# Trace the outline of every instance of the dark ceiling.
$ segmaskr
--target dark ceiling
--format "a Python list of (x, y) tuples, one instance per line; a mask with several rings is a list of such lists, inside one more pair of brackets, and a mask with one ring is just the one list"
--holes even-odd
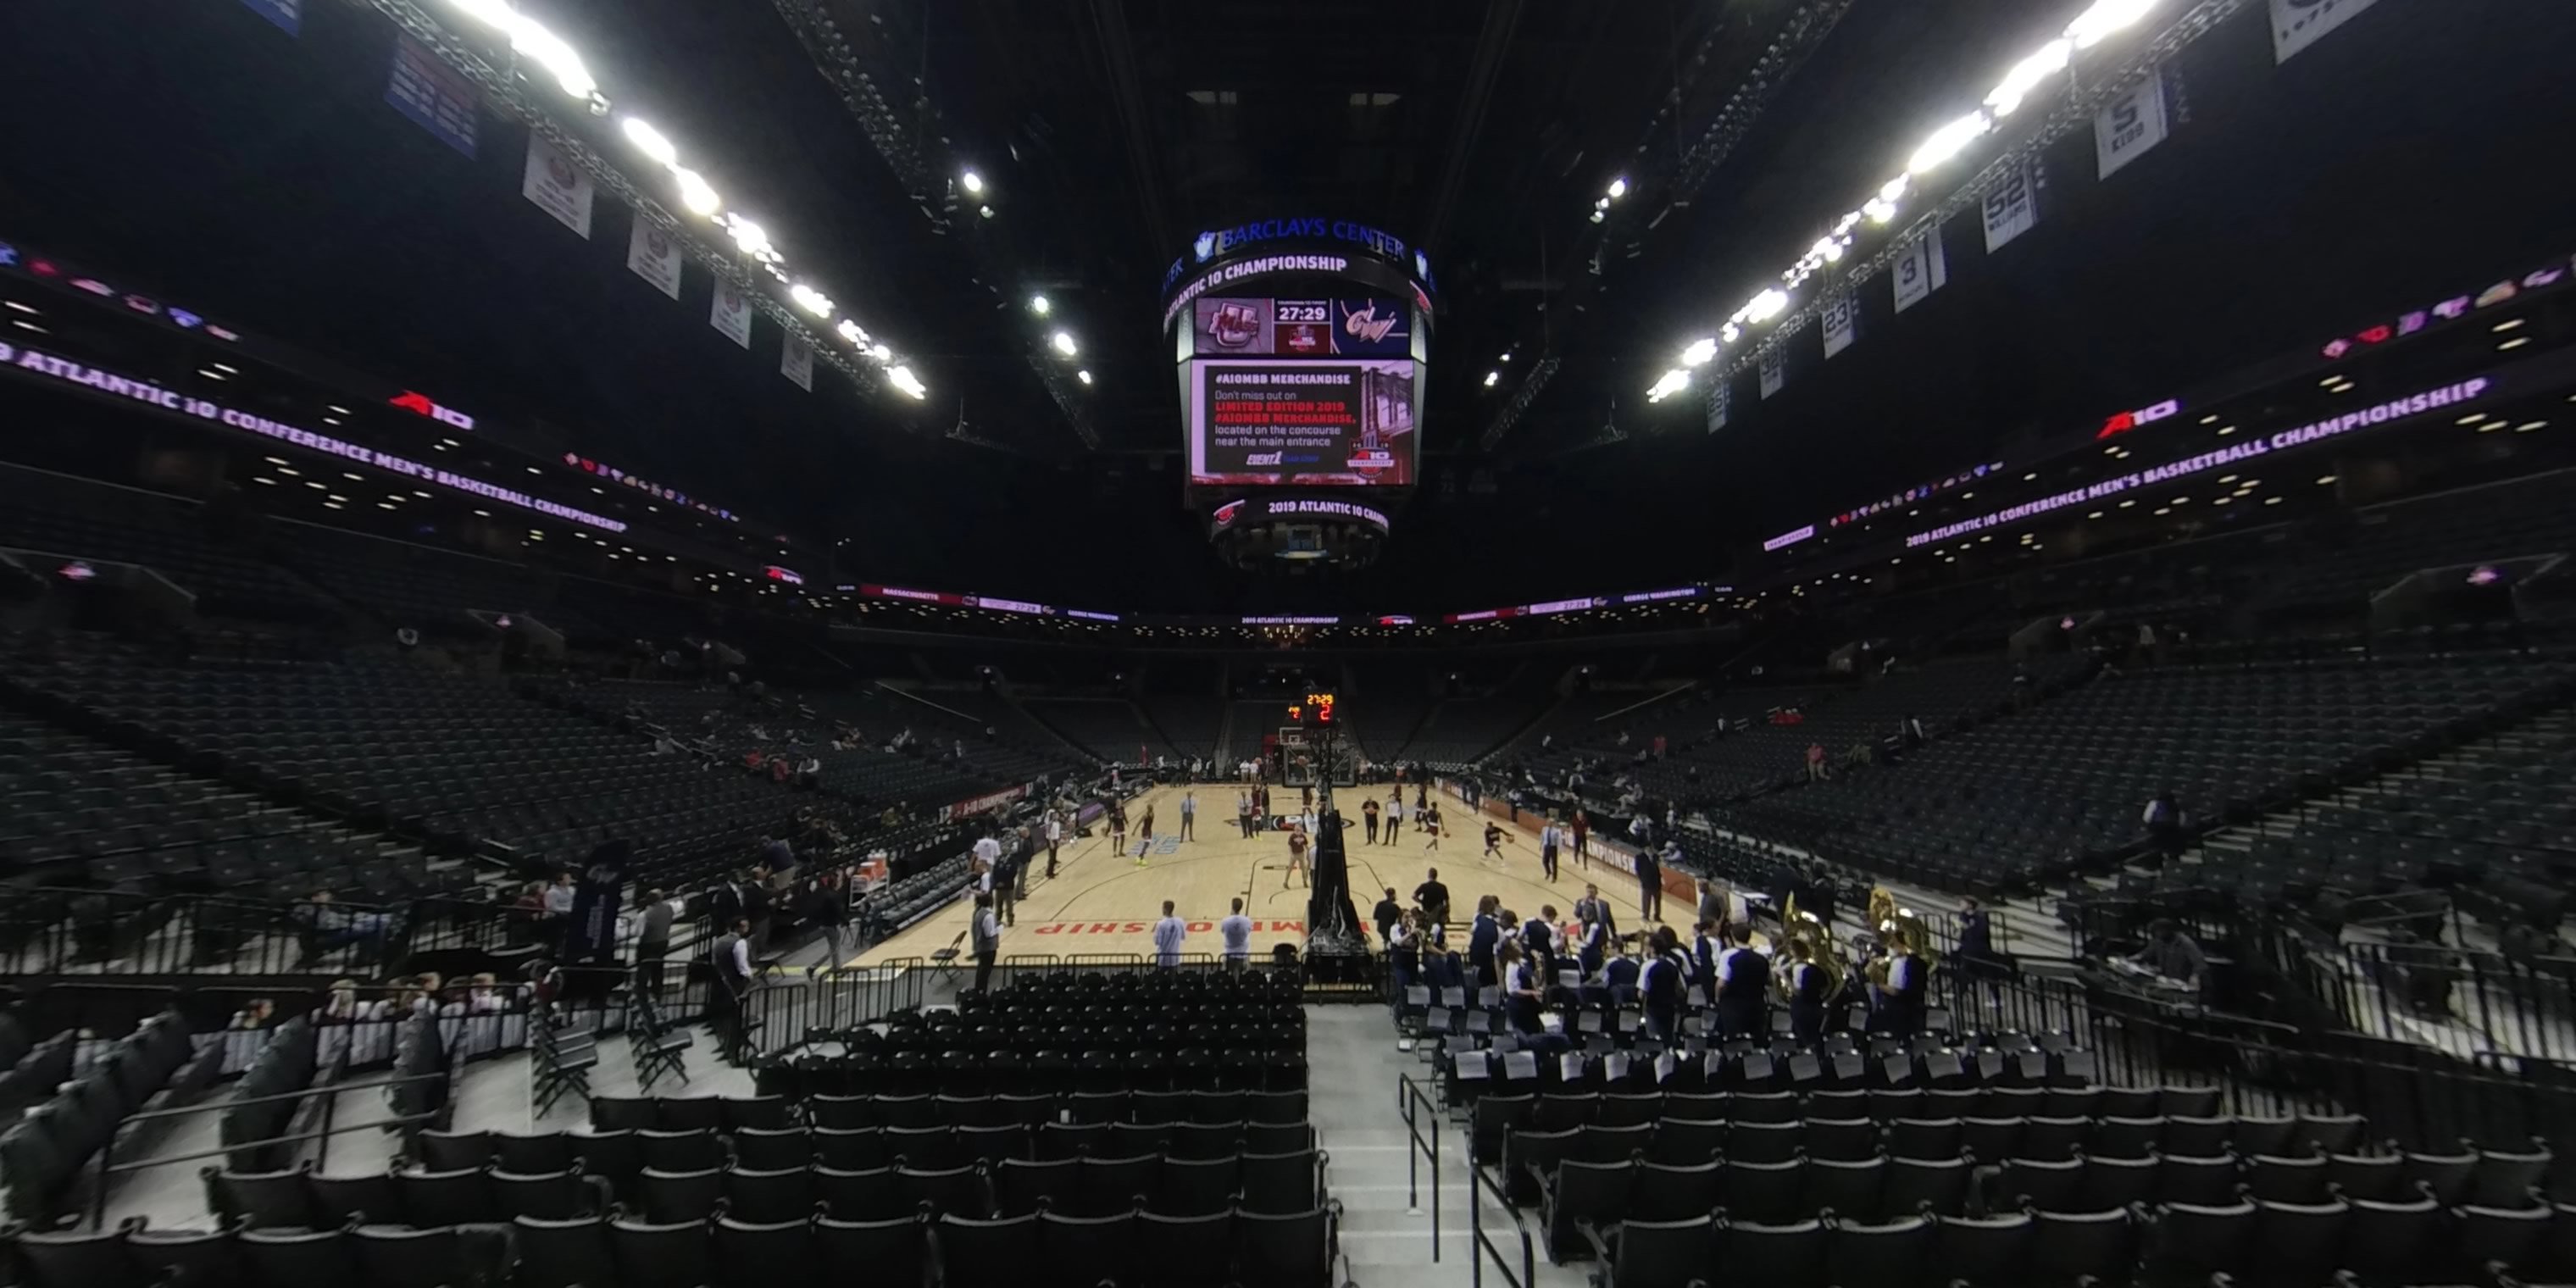
[[(853, 312), (917, 359), (932, 397), (862, 396), (828, 372), (809, 395), (778, 377), (775, 329), (744, 353), (707, 328), (705, 271), (672, 304), (623, 269), (628, 214), (606, 197), (587, 244), (517, 197), (524, 132), (487, 110), (477, 157), (461, 157), (382, 105), (392, 25), (370, 5), (313, 0), (296, 39), (222, 0), (16, 0), (1, 69), (0, 229), (225, 310), (247, 324), (467, 404), (543, 420), (562, 441), (841, 547), (845, 576), (1134, 608), (1450, 606), (1719, 576), (1744, 542), (2226, 371), (2573, 242), (2563, 140), (2576, 131), (2576, 7), (2529, 0), (2387, 0), (2318, 47), (2276, 68), (2258, 1), (2173, 61), (2184, 116), (2169, 143), (2107, 181), (2095, 178), (2088, 130), (2050, 149), (2041, 226), (1990, 260), (1970, 218), (1948, 229), (1952, 286), (1898, 319), (1879, 280), (1862, 292), (1862, 339), (1828, 365), (1809, 338), (1775, 400), (1739, 383), (1733, 425), (1704, 435), (1696, 397), (1649, 408), (1641, 394), (1684, 341), (1706, 331), (2080, 6), (2077, 0), (1628, 0), (1611, 3), (1089, 0), (517, 0), (580, 48), (612, 99), (655, 120)], [(1218, 567), (1179, 501), (1177, 396), (1155, 299), (1164, 268), (1198, 229), (1283, 213), (1355, 218), (1426, 245), (1442, 282), (1422, 492), (1405, 506), (1385, 564), (1340, 584), (1250, 586)], [(1033, 290), (1054, 299), (1098, 383), (1071, 386), (1020, 303)], [(1562, 364), (1509, 431), (1483, 444), (1515, 384), (1547, 354)], [(964, 165), (991, 179), (991, 220), (947, 189)], [(883, 109), (852, 110), (833, 67), (864, 74)], [(1636, 187), (1600, 226), (1586, 216), (1616, 175)], [(1689, 159), (1723, 118), (1731, 145), (1714, 167)]]

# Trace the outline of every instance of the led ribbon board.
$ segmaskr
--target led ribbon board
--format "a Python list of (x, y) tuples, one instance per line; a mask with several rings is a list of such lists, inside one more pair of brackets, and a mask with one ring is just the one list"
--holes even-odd
[(0, 341), (0, 367), (53, 383), (84, 389), (103, 396), (141, 402), (169, 412), (218, 423), (290, 445), (331, 455), (452, 491), (608, 532), (624, 533), (628, 524), (431, 465), (366, 447), (205, 399), (184, 395), (147, 380), (136, 379), (39, 350), (19, 348)]
[(2146, 487), (2196, 475), (2214, 469), (2442, 409), (2473, 402), (2493, 392), (2497, 382), (2492, 376), (2480, 376), (2310, 423), (2240, 444), (2112, 478), (2090, 485), (1908, 536), (1905, 545), (1910, 549)]

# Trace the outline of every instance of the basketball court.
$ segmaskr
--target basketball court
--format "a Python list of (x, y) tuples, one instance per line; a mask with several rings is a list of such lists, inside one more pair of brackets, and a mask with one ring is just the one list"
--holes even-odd
[[(1239, 896), (1255, 926), (1253, 949), (1259, 957), (1281, 942), (1303, 945), (1308, 890), (1304, 882), (1281, 889), (1290, 852), (1286, 832), (1268, 831), (1244, 840), (1235, 815), (1238, 783), (1197, 783), (1197, 840), (1176, 840), (1183, 787), (1153, 788), (1126, 806), (1131, 829), (1127, 854), (1112, 854), (1104, 830), (1062, 844), (1057, 876), (1046, 878), (1040, 853), (1013, 926), (1005, 929), (1001, 955), (1150, 954), (1152, 929), (1167, 898), (1190, 927), (1185, 952), (1215, 954), (1220, 948), (1215, 926)], [(1437, 792), (1446, 826), (1438, 851), (1426, 850), (1426, 836), (1408, 823), (1394, 844), (1369, 845), (1359, 818), (1363, 793), (1384, 802), (1388, 786), (1337, 789), (1334, 801), (1352, 823), (1345, 836), (1353, 904), (1363, 922), (1390, 885), (1404, 904), (1434, 866), (1451, 892), (1454, 914), (1462, 929), (1483, 893), (1498, 894), (1504, 907), (1527, 919), (1548, 903), (1568, 917), (1587, 877), (1598, 881), (1623, 933), (1654, 925), (1639, 918), (1638, 878), (1625, 871), (1598, 865), (1586, 872), (1568, 849), (1560, 851), (1560, 879), (1552, 884), (1543, 878), (1536, 833), (1542, 821), (1525, 814), (1521, 828), (1504, 821), (1501, 861), (1482, 858), (1484, 819), (1455, 797)], [(953, 945), (963, 949), (972, 904), (963, 898), (851, 960), (857, 966), (928, 955)], [(1150, 804), (1158, 832), (1146, 867), (1135, 866), (1136, 826)], [(1690, 899), (1666, 893), (1665, 920), (1686, 933), (1694, 910)], [(1294, 809), (1297, 789), (1272, 785), (1273, 806)], [(1463, 947), (1463, 935), (1453, 928), (1453, 943)]]

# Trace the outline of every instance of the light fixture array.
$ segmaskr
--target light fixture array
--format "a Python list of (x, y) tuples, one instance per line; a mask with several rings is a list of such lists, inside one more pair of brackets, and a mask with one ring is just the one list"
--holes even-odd
[[(1915, 188), (1915, 181), (1935, 172), (1989, 134), (2035, 90), (2067, 72), (2076, 53), (2091, 49), (2161, 7), (2166, 0), (2094, 0), (2055, 38), (2015, 64), (1977, 108), (1937, 128), (1910, 153), (1904, 171), (1884, 183), (1857, 208), (1831, 221), (1828, 232), (1778, 277), (1777, 285), (1765, 286), (1731, 314), (1714, 335), (1696, 338), (1681, 351), (1679, 365), (1666, 369), (1648, 390), (1649, 401), (1660, 401), (1690, 386), (1692, 372), (1714, 360), (1722, 349), (1742, 341), (1749, 329), (1777, 318), (1789, 308), (1791, 292), (1849, 253), (1863, 225), (1881, 226), (1892, 223)], [(1606, 199), (1596, 207), (1596, 214), (1608, 207)]]
[[(668, 173), (682, 209), (724, 231), (740, 253), (787, 287), (790, 299), (802, 312), (830, 324), (832, 332), (884, 368), (886, 382), (916, 401), (927, 397), (927, 388), (912, 369), (854, 319), (841, 315), (830, 296), (808, 281), (791, 282), (783, 254), (760, 224), (726, 207), (721, 195), (700, 172), (681, 163), (680, 149), (656, 127), (636, 114), (619, 117), (619, 132), (634, 149)], [(513, 54), (547, 75), (567, 95), (582, 101), (593, 115), (608, 115), (612, 107), (575, 48), (505, 0), (447, 0), (453, 8), (506, 36)]]

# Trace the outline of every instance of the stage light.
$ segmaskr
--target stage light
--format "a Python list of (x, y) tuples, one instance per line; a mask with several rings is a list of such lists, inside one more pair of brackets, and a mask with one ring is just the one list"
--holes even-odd
[(1622, 177), (1613, 180), (1606, 191), (1608, 199), (1615, 200), (1624, 196), (1628, 189), (1627, 181)]
[(1038, 316), (1044, 317), (1050, 314), (1052, 306), (1050, 300), (1044, 294), (1031, 296), (1028, 306), (1031, 312)]
[(1907, 170), (1910, 175), (1922, 175), (1948, 161), (1992, 128), (1992, 120), (1981, 110), (1959, 118), (1935, 131), (1909, 158)]
[(961, 173), (959, 182), (964, 191), (970, 194), (979, 194), (983, 192), (985, 187), (984, 181), (976, 171), (969, 169)]
[(712, 217), (721, 207), (721, 201), (716, 192), (701, 175), (687, 168), (675, 167), (673, 173), (683, 204), (689, 211), (702, 217)]
[(907, 365), (898, 365), (891, 368), (886, 375), (889, 383), (908, 396), (916, 400), (926, 398), (927, 388)]
[(1677, 368), (1668, 370), (1650, 387), (1647, 395), (1650, 401), (1660, 401), (1687, 387), (1689, 382), (1689, 371)]
[(1745, 307), (1743, 317), (1746, 322), (1759, 323), (1775, 317), (1785, 310), (1789, 302), (1787, 294), (1778, 288), (1768, 288), (1755, 296)]
[(740, 250), (756, 258), (775, 253), (775, 249), (764, 229), (754, 222), (736, 217), (729, 223), (727, 231)]
[(1984, 101), (1998, 117), (2012, 114), (2030, 92), (2043, 84), (2051, 77), (2063, 72), (2070, 63), (2073, 49), (2072, 41), (2062, 38), (2048, 43), (2013, 67)]
[(1077, 379), (1083, 384), (1087, 386), (1093, 384), (1093, 375), (1086, 369), (1077, 370)]
[(833, 301), (811, 286), (803, 283), (798, 283), (791, 286), (789, 294), (792, 300), (808, 313), (818, 317), (827, 317), (835, 311)]
[(454, 0), (461, 10), (507, 34), (512, 50), (552, 75), (565, 94), (588, 101), (598, 98), (598, 83), (591, 77), (577, 52), (564, 40), (533, 19), (513, 9), (501, 0)]
[(881, 363), (890, 362), (894, 355), (890, 347), (882, 343), (877, 343), (869, 349), (870, 356)]
[(1498, 384), (1501, 373), (1496, 369), (1488, 372), (1482, 382), (1484, 387), (1491, 388)]
[(1874, 224), (1885, 224), (1893, 220), (1898, 211), (1894, 203), (1878, 198), (1873, 198), (1864, 204), (1861, 212)]
[(631, 143), (649, 159), (667, 168), (677, 166), (676, 146), (651, 125), (638, 117), (626, 117), (621, 124), (622, 131)]
[(1068, 332), (1060, 330), (1054, 333), (1050, 341), (1053, 348), (1063, 356), (1074, 356), (1078, 351), (1078, 346), (1074, 337)]
[(1711, 338), (1703, 338), (1694, 342), (1683, 351), (1681, 359), (1685, 366), (1694, 368), (1704, 365), (1715, 357), (1718, 351), (1719, 342)]
[(2098, 0), (2069, 24), (2065, 34), (2077, 49), (2088, 49), (2120, 30), (2133, 24), (2156, 8), (2161, 0)]
[(1599, 209), (1595, 209), (1589, 216), (1590, 223), (1598, 224), (1604, 222), (1606, 217), (1603, 211)]
[(988, 220), (995, 217), (996, 212), (990, 205), (984, 205), (979, 207), (978, 214), (983, 218)]

